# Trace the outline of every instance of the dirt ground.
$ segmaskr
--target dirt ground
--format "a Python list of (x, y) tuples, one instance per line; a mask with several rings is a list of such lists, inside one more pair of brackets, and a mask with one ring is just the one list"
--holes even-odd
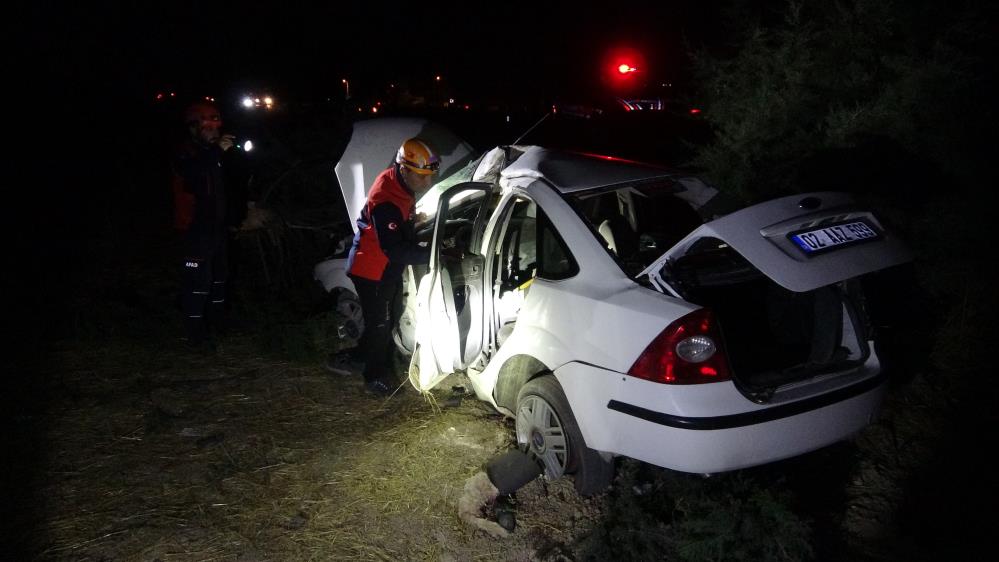
[[(359, 377), (334, 377), (317, 365), (296, 364), (257, 354), (248, 337), (229, 337), (214, 354), (191, 353), (179, 342), (155, 348), (118, 343), (89, 347), (66, 345), (54, 353), (47, 391), (53, 396), (44, 434), (47, 452), (38, 479), (44, 504), (32, 532), (41, 560), (562, 560), (595, 559), (594, 542), (615, 539), (606, 529), (611, 519), (628, 515), (619, 504), (651, 491), (675, 496), (661, 474), (624, 481), (620, 478), (609, 493), (587, 499), (577, 496), (568, 478), (551, 483), (539, 478), (516, 494), (517, 527), (509, 538), (497, 539), (472, 530), (457, 518), (457, 504), (464, 482), (493, 457), (513, 446), (513, 425), (482, 402), (452, 392), (454, 380), (448, 380), (433, 395), (421, 396), (405, 383), (389, 400), (365, 393)], [(902, 490), (896, 474), (926, 452), (909, 446), (903, 458), (885, 448), (901, 419), (895, 416), (863, 433), (856, 442), (762, 469), (749, 477), (797, 490), (815, 533), (837, 536), (818, 539), (818, 558), (893, 560), (904, 551), (883, 539), (892, 524)], [(837, 490), (795, 482), (795, 477), (819, 478)], [(882, 449), (879, 455), (857, 454), (857, 448)], [(618, 471), (635, 473), (633, 462)]]
[(216, 354), (189, 354), (180, 345), (159, 349), (116, 348), (62, 349), (58, 382), (49, 390), (61, 395), (49, 418), (49, 454), (44, 471), (45, 516), (36, 531), (46, 544), (40, 557), (69, 560), (323, 560), (335, 559), (529, 560), (538, 558), (538, 545), (569, 544), (593, 525), (601, 501), (578, 498), (568, 480), (548, 483), (538, 479), (518, 494), (516, 533), (504, 540), (473, 533), (457, 517), (456, 505), (465, 480), (480, 470), (487, 460), (511, 446), (512, 426), (483, 403), (447, 393), (423, 397), (406, 385), (387, 401), (365, 393), (359, 378), (333, 377), (318, 366), (295, 365), (254, 355), (250, 345), (236, 338), (228, 340)]

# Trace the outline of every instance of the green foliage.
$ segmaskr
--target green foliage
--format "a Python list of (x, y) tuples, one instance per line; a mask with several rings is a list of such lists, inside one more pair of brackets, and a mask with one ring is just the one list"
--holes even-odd
[[(890, 312), (879, 335), (878, 353), (889, 372), (906, 381), (921, 373), (932, 391), (925, 395), (932, 408), (951, 408), (977, 420), (963, 426), (989, 426), (989, 421), (976, 419), (990, 410), (994, 399), (989, 352), (999, 308), (991, 269), (984, 264), (996, 233), (992, 216), (996, 207), (994, 141), (996, 69), (988, 55), (996, 51), (995, 4), (973, 0), (956, 3), (891, 0), (798, 1), (784, 4), (779, 21), (759, 13), (762, 23), (743, 27), (754, 19), (744, 9), (736, 23), (735, 46), (724, 55), (700, 53), (697, 62), (706, 100), (704, 115), (714, 129), (715, 141), (702, 149), (695, 161), (719, 188), (750, 202), (811, 190), (849, 191), (912, 247), (917, 257), (912, 268), (886, 284)], [(678, 496), (675, 530), (680, 557), (687, 560), (792, 559), (809, 555), (806, 528), (787, 511), (785, 497), (731, 482), (732, 489)], [(893, 440), (918, 443), (926, 438), (920, 429), (894, 430)], [(944, 426), (949, 422), (920, 412), (921, 423)], [(962, 510), (949, 496), (939, 502), (948, 509)], [(934, 526), (933, 510), (925, 510), (925, 529)]]
[(708, 479), (658, 468), (625, 459), (619, 464), (618, 475), (603, 521), (573, 549), (585, 560), (644, 560), (677, 559), (691, 562), (726, 561), (772, 561), (807, 560), (813, 557), (810, 525), (793, 511), (791, 493), (770, 490), (759, 480), (740, 472), (718, 476)]
[[(913, 368), (925, 369), (929, 348), (953, 365), (967, 333), (984, 333), (987, 317), (966, 314), (985, 305), (981, 288), (991, 285), (976, 262), (983, 240), (995, 239), (989, 212), (995, 199), (991, 125), (994, 121), (995, 70), (984, 54), (994, 52), (995, 35), (987, 32), (993, 6), (973, 1), (952, 5), (923, 0), (845, 0), (834, 3), (806, 0), (787, 2), (778, 21), (735, 31), (736, 47), (728, 57), (698, 54), (697, 64), (707, 100), (705, 115), (715, 131), (715, 141), (701, 150), (695, 162), (717, 186), (748, 203), (805, 191), (850, 191), (915, 249), (918, 288), (907, 310), (923, 312), (899, 323), (910, 331), (909, 346), (900, 353)], [(962, 329), (934, 331), (933, 312), (943, 319), (935, 325), (958, 325)], [(738, 27), (753, 19), (742, 12)]]
[(928, 2), (852, 0), (841, 2), (790, 2), (781, 23), (742, 31), (736, 54), (729, 59), (697, 54), (697, 64), (708, 101), (706, 115), (717, 133), (716, 141), (695, 160), (720, 187), (749, 200), (802, 191), (798, 182), (801, 165), (809, 158), (825, 150), (857, 146), (870, 137), (884, 137), (946, 172), (972, 179), (979, 166), (975, 144), (984, 132), (982, 112), (995, 114), (982, 90), (984, 60), (978, 53), (985, 39), (977, 21), (981, 14), (968, 3), (963, 10)]
[(781, 163), (786, 162), (791, 153), (807, 146), (813, 133), (806, 116), (814, 112), (815, 98), (806, 86), (806, 77), (814, 66), (809, 45), (815, 41), (815, 33), (799, 22), (796, 10), (787, 30), (776, 32), (757, 28), (748, 36), (737, 57), (730, 60), (699, 59), (701, 76), (708, 92), (709, 120), (717, 131), (717, 141), (698, 155), (697, 164), (705, 168), (717, 183), (737, 195), (747, 198), (746, 190), (767, 183), (769, 190), (784, 187), (763, 181), (766, 176), (780, 171)]
[[(672, 549), (670, 526), (673, 513), (673, 501), (663, 489), (662, 471), (630, 460), (619, 462), (615, 484), (607, 503), (603, 519), (599, 525), (574, 548), (582, 560), (602, 561), (607, 560), (650, 560), (663, 559)], [(649, 483), (648, 470), (654, 471)]]
[(688, 490), (676, 499), (677, 521), (675, 530), (677, 543), (676, 550), (680, 558), (687, 561), (781, 561), (810, 559), (813, 554), (810, 542), (811, 528), (790, 509), (790, 496), (785, 492), (776, 492), (762, 488), (756, 481), (737, 473), (730, 476), (719, 477), (717, 482), (706, 482), (701, 486)]

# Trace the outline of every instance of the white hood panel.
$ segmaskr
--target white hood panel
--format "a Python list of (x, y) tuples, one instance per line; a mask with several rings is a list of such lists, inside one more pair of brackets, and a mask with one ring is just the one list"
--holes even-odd
[(375, 177), (393, 163), (398, 148), (406, 139), (417, 137), (425, 141), (441, 157), (441, 170), (438, 178), (445, 178), (468, 162), (473, 157), (474, 149), (466, 142), (449, 130), (440, 125), (422, 118), (385, 118), (354, 122), (350, 141), (334, 170), (342, 191), (351, 225), (356, 233), (356, 221), (365, 203), (368, 192)]

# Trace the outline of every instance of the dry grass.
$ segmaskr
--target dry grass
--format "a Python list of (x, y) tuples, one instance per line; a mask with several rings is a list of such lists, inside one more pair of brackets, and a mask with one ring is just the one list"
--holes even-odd
[(474, 534), (457, 519), (456, 505), (464, 482), (490, 458), (509, 447), (513, 431), (483, 403), (470, 399), (457, 407), (440, 409), (434, 396), (422, 397), (406, 385), (387, 401), (365, 394), (359, 378), (335, 378), (318, 368), (255, 355), (250, 347), (235, 339), (214, 355), (194, 356), (175, 346), (155, 347), (113, 342), (95, 349), (65, 348), (55, 355), (49, 376), (56, 399), (51, 409), (43, 495), (48, 499), (36, 536), (44, 537), (43, 558), (74, 560), (237, 560), (529, 559), (538, 533), (562, 542), (585, 530), (581, 517), (591, 503), (574, 497), (570, 483), (536, 484), (524, 492), (538, 497), (520, 508), (521, 529), (505, 542)]
[[(388, 401), (365, 394), (359, 378), (332, 377), (318, 365), (280, 360), (262, 353), (254, 336), (230, 338), (216, 354), (195, 356), (174, 343), (128, 334), (128, 322), (119, 322), (114, 330), (95, 330), (97, 338), (80, 338), (53, 351), (38, 378), (45, 394), (44, 434), (38, 435), (41, 460), (37, 465), (39, 502), (28, 525), (36, 558), (58, 560), (530, 560), (599, 559), (598, 553), (621, 552), (623, 536), (639, 545), (662, 543), (634, 538), (630, 521), (661, 517), (669, 524), (669, 509), (629, 511), (632, 482), (619, 482), (610, 495), (587, 500), (577, 497), (569, 480), (533, 482), (517, 493), (517, 529), (509, 539), (494, 539), (471, 530), (457, 518), (457, 502), (465, 482), (488, 460), (511, 445), (512, 426), (471, 396), (460, 405), (448, 407), (448, 380), (439, 394), (420, 396), (406, 384)], [(841, 525), (847, 540), (873, 557), (895, 543), (890, 528), (904, 496), (906, 478), (934, 452), (931, 445), (943, 436), (926, 434), (927, 419), (944, 417), (930, 405), (940, 402), (920, 384), (889, 396), (885, 418), (857, 440), (862, 464), (839, 475), (835, 467), (813, 476), (821, 487), (845, 486), (843, 505), (807, 507), (813, 512), (832, 511), (828, 524)], [(822, 459), (853, 455), (842, 448), (769, 471), (821, 470)], [(662, 490), (653, 503), (667, 507), (684, 493), (682, 488)]]

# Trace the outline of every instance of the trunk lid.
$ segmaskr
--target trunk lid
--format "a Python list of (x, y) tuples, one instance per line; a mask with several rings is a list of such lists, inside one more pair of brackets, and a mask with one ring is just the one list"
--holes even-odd
[(849, 194), (834, 192), (819, 192), (785, 197), (754, 205), (701, 225), (643, 270), (638, 276), (648, 276), (653, 285), (661, 291), (679, 295), (677, 288), (671, 285), (670, 265), (699, 245), (704, 239), (717, 239), (730, 247), (771, 280), (788, 290), (801, 293), (911, 261), (912, 254), (902, 241), (882, 225), (871, 212), (859, 209)]

